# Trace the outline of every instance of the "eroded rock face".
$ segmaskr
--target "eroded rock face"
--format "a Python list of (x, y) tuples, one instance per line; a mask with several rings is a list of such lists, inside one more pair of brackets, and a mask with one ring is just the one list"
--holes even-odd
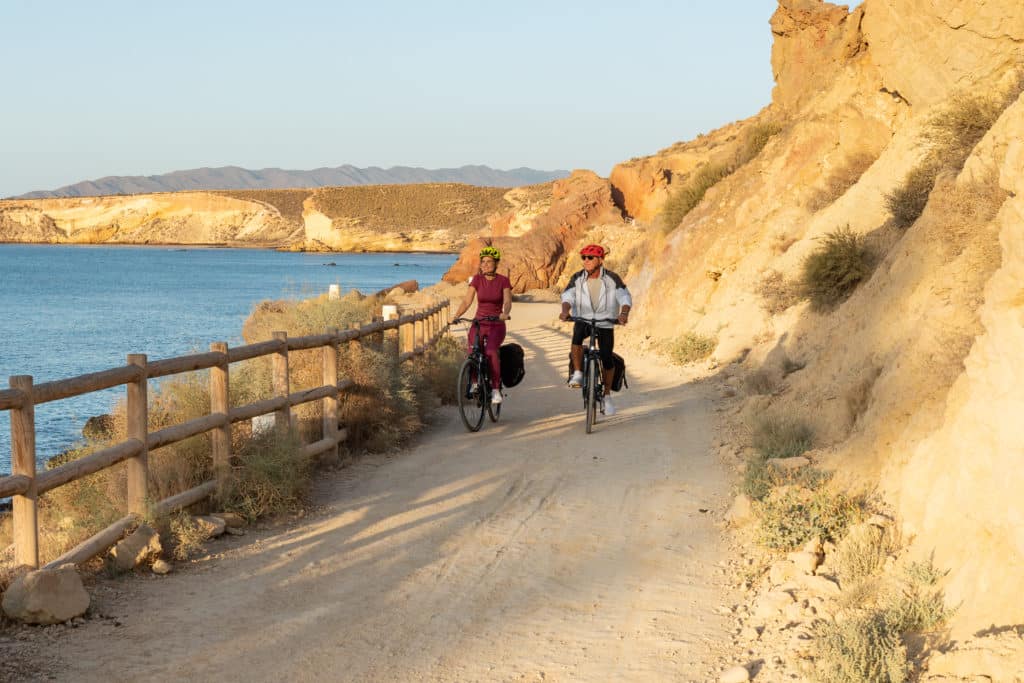
[(863, 34), (870, 46), (871, 58), (883, 75), (883, 86), (891, 92), (897, 92), (914, 106), (927, 106), (943, 100), (953, 89), (984, 81), (1020, 63), (1024, 55), (1024, 15), (1019, 0), (991, 0), (985, 3), (974, 0), (866, 0), (863, 18)]
[(89, 607), (90, 599), (74, 566), (69, 564), (57, 569), (43, 569), (31, 572), (15, 580), (3, 595), (2, 607), (7, 616), (29, 623), (43, 625), (61, 623), (83, 614)]
[(589, 171), (574, 171), (570, 177), (554, 183), (550, 208), (533, 220), (533, 229), (519, 237), (475, 238), (463, 249), (458, 260), (444, 276), (445, 282), (462, 283), (478, 271), (480, 249), (487, 244), (492, 244), (502, 250), (502, 260), (498, 271), (508, 275), (516, 292), (548, 287), (556, 282), (565, 264), (567, 250), (588, 227), (600, 222), (621, 222), (620, 213), (612, 200), (610, 183)]

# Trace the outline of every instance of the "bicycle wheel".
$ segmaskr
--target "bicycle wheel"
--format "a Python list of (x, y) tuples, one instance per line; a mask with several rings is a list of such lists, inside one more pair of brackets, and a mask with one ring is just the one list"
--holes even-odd
[(472, 378), (477, 365), (473, 359), (466, 359), (460, 369), (457, 388), (458, 404), (460, 416), (467, 429), (472, 432), (480, 431), (484, 416), (484, 403), (482, 386), (474, 395), (470, 393), (473, 382)]
[(586, 361), (585, 379), (584, 377), (586, 392), (586, 433), (590, 435), (593, 425), (596, 420), (596, 374), (595, 370), (596, 364), (591, 358)]

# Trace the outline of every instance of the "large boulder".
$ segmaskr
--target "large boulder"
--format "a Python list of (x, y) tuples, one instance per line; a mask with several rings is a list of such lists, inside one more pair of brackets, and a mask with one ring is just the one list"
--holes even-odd
[(89, 607), (90, 599), (73, 564), (68, 564), (56, 569), (43, 569), (31, 572), (15, 580), (4, 594), (2, 602), (3, 611), (9, 617), (29, 623), (46, 625), (60, 623), (82, 615)]

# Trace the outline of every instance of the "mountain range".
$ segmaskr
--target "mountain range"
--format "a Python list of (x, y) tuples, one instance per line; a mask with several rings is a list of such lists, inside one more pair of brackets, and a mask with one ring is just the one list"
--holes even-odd
[(456, 168), (426, 169), (417, 167), (397, 166), (386, 169), (378, 167), (359, 168), (348, 164), (334, 168), (320, 168), (307, 171), (272, 168), (250, 170), (234, 166), (192, 169), (151, 176), (112, 176), (81, 182), (51, 190), (34, 191), (15, 197), (19, 199), (96, 196), (200, 190), (278, 189), (335, 186), (407, 184), (426, 183), (461, 183), (478, 186), (513, 187), (542, 183), (569, 176), (569, 170), (544, 171), (523, 167), (507, 170), (494, 169), (483, 165), (467, 165)]

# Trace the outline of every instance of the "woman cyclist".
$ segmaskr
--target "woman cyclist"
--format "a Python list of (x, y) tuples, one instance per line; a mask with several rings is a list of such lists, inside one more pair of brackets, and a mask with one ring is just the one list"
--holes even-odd
[(496, 247), (486, 246), (479, 252), (480, 264), (479, 271), (471, 280), (469, 284), (470, 288), (453, 318), (460, 318), (476, 297), (478, 301), (475, 317), (497, 316), (499, 321), (481, 321), (479, 328), (472, 326), (469, 331), (468, 348), (472, 348), (477, 330), (488, 339), (485, 351), (490, 363), (491, 376), (493, 385), (492, 404), (500, 404), (502, 399), (499, 349), (506, 335), (506, 320), (508, 320), (512, 301), (510, 280), (505, 276), (497, 273), (497, 267), (502, 254)]

